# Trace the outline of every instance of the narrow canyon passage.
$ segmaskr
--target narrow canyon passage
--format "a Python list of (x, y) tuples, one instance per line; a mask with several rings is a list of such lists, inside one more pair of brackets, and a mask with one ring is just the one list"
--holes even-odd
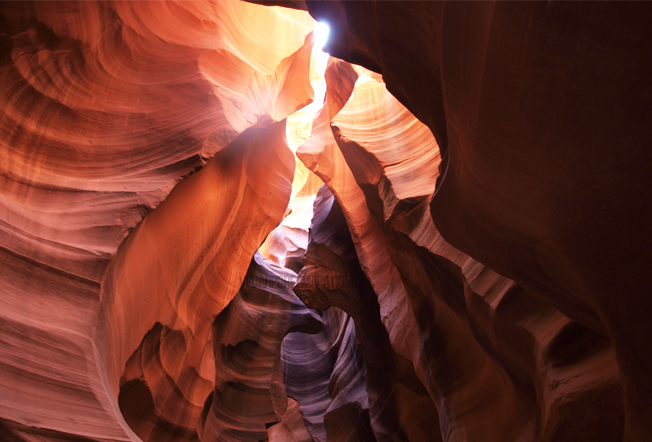
[(652, 441), (652, 332), (651, 328), (652, 204), (650, 109), (652, 102), (652, 7), (646, 3), (311, 1), (118, 1), (4, 2), (0, 5), (0, 324), (0, 441), (295, 442), (369, 441), (524, 442)]

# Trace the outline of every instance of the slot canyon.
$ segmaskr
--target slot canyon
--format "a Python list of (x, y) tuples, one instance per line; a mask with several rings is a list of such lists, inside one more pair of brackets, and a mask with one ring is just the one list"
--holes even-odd
[(149, 1), (2, 1), (0, 10), (0, 442), (652, 442), (652, 2), (515, 1), (189, 0)]

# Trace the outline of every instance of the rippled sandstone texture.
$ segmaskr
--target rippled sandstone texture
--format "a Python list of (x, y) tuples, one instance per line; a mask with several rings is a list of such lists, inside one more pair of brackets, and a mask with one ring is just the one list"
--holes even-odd
[[(313, 98), (308, 78), (313, 21), (305, 12), (272, 9), (241, 2), (73, 2), (1, 3), (1, 172), (0, 383), (1, 435), (10, 440), (45, 438), (96, 440), (175, 440), (196, 437), (201, 412), (216, 379), (211, 334), (214, 319), (238, 292), (256, 249), (283, 217), (289, 200), (295, 161), (286, 144), (284, 117)], [(263, 44), (267, 37), (277, 42), (272, 48)]]
[[(645, 3), (481, 2), (262, 2), (303, 9), (331, 24), (330, 54), (326, 101), (297, 157), (326, 184), (316, 197), (309, 241), (297, 230), (275, 228), (287, 214), (296, 159), (286, 145), (284, 118), (313, 99), (309, 80), (312, 19), (304, 12), (222, 0), (218, 2), (57, 2), (0, 4), (0, 112), (0, 440), (291, 441), (651, 441), (652, 388), (650, 272), (652, 266), (650, 140), (652, 8)], [(256, 251), (267, 237), (274, 247), (272, 263)]]

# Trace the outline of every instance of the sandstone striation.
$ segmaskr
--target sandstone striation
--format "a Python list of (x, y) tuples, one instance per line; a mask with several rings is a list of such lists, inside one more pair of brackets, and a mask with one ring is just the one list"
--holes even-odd
[[(0, 441), (376, 442), (644, 442), (652, 440), (652, 343), (650, 290), (652, 203), (650, 136), (652, 7), (643, 2), (512, 2), (284, 0), (131, 2), (130, 0), (0, 3), (0, 369)], [(322, 54), (323, 27), (316, 20), (330, 24), (330, 37)]]
[[(134, 430), (158, 440), (162, 422), (171, 423), (177, 438), (192, 433), (215, 378), (210, 333), (212, 320), (237, 292), (257, 247), (282, 218), (289, 196), (295, 161), (285, 144), (285, 123), (273, 123), (312, 99), (308, 78), (312, 20), (304, 12), (271, 9), (239, 2), (200, 3), (66, 2), (4, 2), (1, 7), (2, 147), (0, 151), (1, 224), (0, 327), (0, 414), (4, 423), (1, 437), (107, 440), (138, 440)], [(262, 35), (278, 39), (274, 48), (264, 47)], [(142, 413), (144, 427), (134, 424), (134, 413)], [(119, 402), (136, 407), (121, 414)], [(253, 31), (241, 23), (257, 23)]]
[[(436, 161), (439, 149), (431, 134), (374, 80), (360, 78), (351, 98), (334, 119), (333, 136), (319, 130), (298, 151), (299, 157), (323, 178), (341, 204), (361, 263), (378, 296), (381, 314), (394, 348), (411, 360), (435, 403), (447, 405), (439, 410), (444, 440), (515, 440), (524, 437), (548, 438), (575, 437), (580, 434), (588, 440), (595, 437), (618, 439), (623, 423), (619, 392), (619, 376), (609, 341), (584, 326), (574, 324), (551, 306), (535, 302), (529, 294), (509, 280), (493, 272), (456, 250), (441, 238), (428, 213), (428, 177), (433, 188), (437, 177), (437, 167), (422, 152), (429, 152)], [(562, 374), (550, 368), (551, 346), (569, 331), (588, 346), (586, 353), (563, 360), (568, 371)], [(587, 407), (570, 422), (553, 412), (562, 403), (581, 403), (595, 396), (613, 405), (606, 409)], [(539, 309), (538, 325), (524, 324), (529, 314), (504, 317), (498, 313), (514, 302), (527, 310)], [(424, 185), (403, 186), (408, 173), (416, 174)], [(383, 297), (381, 290), (387, 290), (387, 277), (396, 273), (391, 297)], [(401, 290), (405, 296), (403, 317), (395, 304)], [(406, 139), (408, 145), (399, 152), (389, 147)], [(560, 377), (565, 378), (569, 390), (556, 390)], [(578, 380), (574, 375), (582, 367), (591, 374)], [(529, 356), (525, 358), (523, 343), (528, 341)], [(421, 343), (414, 338), (402, 338), (411, 333), (421, 337)], [(334, 305), (352, 297), (340, 295)], [(449, 347), (452, 340), (460, 347)], [(497, 330), (495, 322), (503, 320)], [(338, 88), (341, 82), (330, 82)]]

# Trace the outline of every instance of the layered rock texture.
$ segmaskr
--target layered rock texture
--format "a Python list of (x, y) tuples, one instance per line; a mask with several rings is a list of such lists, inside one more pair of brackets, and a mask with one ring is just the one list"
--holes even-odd
[[(206, 1), (2, 2), (0, 11), (0, 441), (250, 441), (643, 442), (652, 440), (652, 281), (652, 113), (652, 7), (647, 3), (576, 2)], [(331, 25), (325, 73), (314, 31), (318, 19)]]

